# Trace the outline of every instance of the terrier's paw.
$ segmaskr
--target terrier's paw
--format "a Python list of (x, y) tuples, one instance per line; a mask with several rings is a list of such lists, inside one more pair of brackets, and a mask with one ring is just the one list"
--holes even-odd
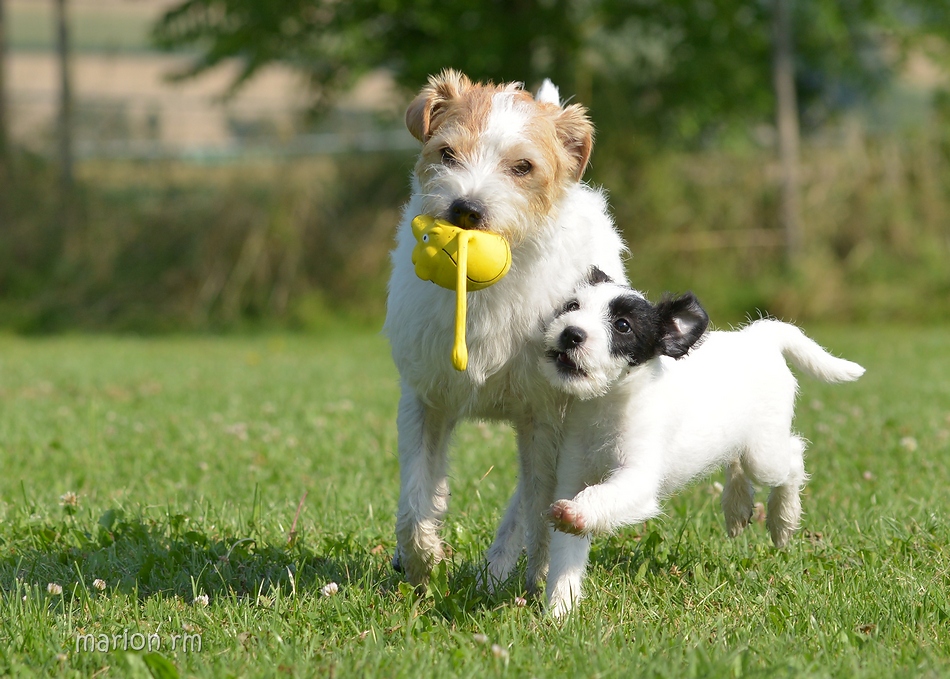
[(509, 569), (498, 569), (496, 564), (486, 562), (476, 576), (476, 583), (479, 590), (488, 594), (493, 594), (502, 589), (509, 579), (511, 574)]
[(728, 536), (731, 538), (735, 538), (744, 531), (747, 526), (751, 524), (753, 518), (754, 510), (749, 507), (748, 516), (738, 515), (739, 516), (726, 514), (726, 524)]
[(559, 500), (551, 505), (548, 511), (548, 516), (556, 530), (575, 535), (583, 535), (586, 531), (586, 519), (575, 502), (568, 500)]
[(444, 553), (440, 545), (436, 550), (427, 554), (422, 554), (416, 551), (410, 551), (398, 546), (391, 563), (393, 569), (397, 572), (402, 573), (408, 582), (415, 587), (422, 589), (428, 584), (430, 573), (435, 566), (444, 559)]

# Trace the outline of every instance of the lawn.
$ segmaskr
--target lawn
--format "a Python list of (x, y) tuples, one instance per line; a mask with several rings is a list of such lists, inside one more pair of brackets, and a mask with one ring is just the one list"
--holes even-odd
[(666, 502), (666, 516), (595, 542), (586, 600), (564, 625), (546, 618), (537, 603), (520, 601), (522, 581), (491, 597), (475, 590), (476, 570), (516, 479), (511, 430), (501, 425), (465, 424), (453, 444), (452, 501), (444, 532), (452, 557), (425, 596), (419, 597), (389, 569), (398, 486), (395, 419), (398, 385), (385, 340), (373, 331), (339, 329), (316, 336), (163, 338), (66, 337), (43, 339), (0, 337), (0, 675), (107, 676), (538, 676), (940, 676), (950, 671), (950, 523), (950, 328), (808, 328), (819, 341), (869, 369), (857, 384), (830, 386), (803, 379), (797, 427), (812, 443), (805, 461), (812, 478), (804, 494), (804, 529), (781, 553), (772, 548), (762, 522), (735, 540), (725, 538), (713, 476)]

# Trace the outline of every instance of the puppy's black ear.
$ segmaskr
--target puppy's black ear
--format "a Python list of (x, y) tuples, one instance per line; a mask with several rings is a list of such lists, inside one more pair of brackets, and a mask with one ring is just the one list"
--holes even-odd
[(691, 292), (678, 297), (665, 297), (656, 307), (659, 334), (657, 352), (677, 359), (686, 355), (703, 335), (708, 327), (708, 315), (695, 296)]
[(587, 284), (592, 286), (604, 283), (614, 283), (613, 279), (596, 266), (592, 266), (588, 273), (586, 281)]

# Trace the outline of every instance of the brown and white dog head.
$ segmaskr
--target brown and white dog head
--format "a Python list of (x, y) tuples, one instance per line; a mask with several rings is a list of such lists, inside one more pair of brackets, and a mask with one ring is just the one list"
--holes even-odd
[(584, 108), (577, 104), (561, 107), (557, 89), (547, 80), (535, 98), (518, 83), (498, 85), (474, 83), (459, 71), (447, 70), (433, 77), (407, 109), (406, 126), (424, 145), (415, 169), (425, 212), (466, 228), (484, 229), (505, 236), (514, 246), (546, 219), (554, 215), (567, 190), (581, 180), (591, 154), (594, 130)]

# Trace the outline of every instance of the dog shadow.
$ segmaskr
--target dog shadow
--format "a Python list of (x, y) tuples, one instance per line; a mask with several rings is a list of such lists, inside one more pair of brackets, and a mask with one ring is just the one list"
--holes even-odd
[(592, 563), (609, 572), (620, 570), (638, 579), (647, 574), (654, 576), (674, 573), (688, 573), (701, 557), (683, 540), (687, 523), (678, 532), (672, 533), (666, 530), (649, 527), (641, 533), (624, 531), (594, 546), (591, 552), (590, 559)]
[(399, 579), (389, 569), (387, 555), (368, 549), (352, 535), (320, 536), (314, 545), (303, 535), (278, 543), (269, 543), (252, 534), (222, 533), (192, 526), (180, 516), (159, 520), (138, 517), (126, 518), (121, 510), (107, 510), (93, 527), (72, 519), (29, 524), (20, 535), (14, 535), (0, 558), (0, 590), (15, 590), (18, 581), (46, 590), (48, 582), (61, 586), (64, 599), (92, 592), (101, 581), (104, 591), (125, 593), (143, 600), (152, 597), (180, 598), (190, 604), (201, 597), (257, 600), (261, 597), (318, 595), (321, 588), (332, 582), (340, 587), (371, 582), (385, 589), (395, 589)]
[[(430, 575), (429, 583), (423, 588), (416, 588), (415, 595), (430, 603), (422, 610), (451, 622), (465, 620), (478, 613), (508, 606), (541, 608), (541, 601), (538, 597), (526, 594), (525, 585), (525, 565), (523, 555), (517, 566), (506, 580), (497, 583), (490, 589), (484, 584), (488, 576), (484, 560), (460, 559), (453, 556), (437, 565)], [(405, 592), (412, 587), (404, 582), (400, 586)]]
[(29, 524), (13, 535), (0, 558), (0, 591), (23, 594), (25, 584), (42, 597), (51, 582), (62, 588), (63, 601), (120, 593), (144, 601), (154, 597), (177, 598), (188, 604), (237, 599), (266, 605), (276, 597), (319, 597), (323, 588), (335, 582), (341, 591), (349, 587), (376, 591), (380, 597), (391, 599), (393, 606), (410, 605), (420, 614), (458, 622), (479, 611), (516, 601), (520, 572), (488, 594), (480, 583), (481, 563), (452, 557), (435, 568), (429, 586), (415, 589), (391, 568), (391, 554), (380, 545), (368, 549), (365, 535), (340, 534), (316, 536), (300, 535), (274, 545), (252, 534), (219, 533), (212, 528), (203, 529), (178, 516), (160, 518), (126, 517), (121, 509), (109, 509), (93, 526), (74, 517)]

